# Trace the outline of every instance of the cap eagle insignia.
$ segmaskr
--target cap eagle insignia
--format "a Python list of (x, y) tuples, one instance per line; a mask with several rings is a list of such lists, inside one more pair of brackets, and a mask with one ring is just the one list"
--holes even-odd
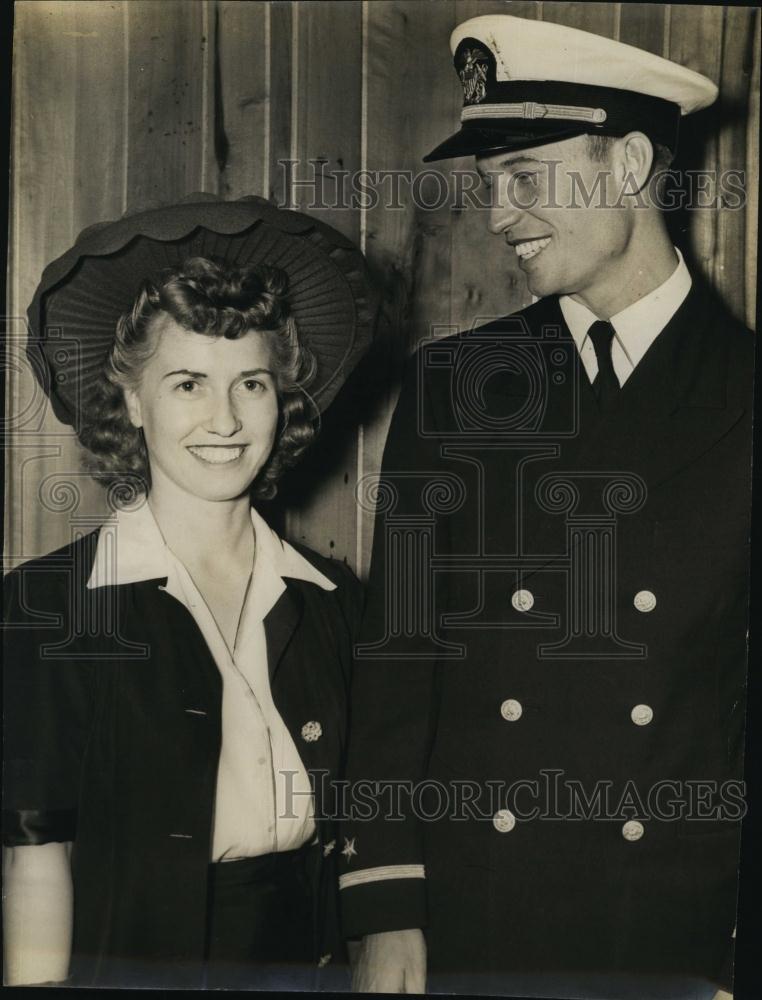
[(464, 49), (461, 55), (462, 65), (458, 74), (464, 89), (465, 103), (469, 105), (481, 102), (486, 94), (486, 83), (489, 61), (487, 54), (480, 48)]

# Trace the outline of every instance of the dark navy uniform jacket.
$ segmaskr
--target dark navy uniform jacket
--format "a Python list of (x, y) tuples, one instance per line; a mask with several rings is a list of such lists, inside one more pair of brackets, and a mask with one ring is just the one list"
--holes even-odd
[(746, 648), (753, 335), (695, 287), (624, 384), (610, 410), (600, 411), (555, 297), (539, 301), (519, 314), (426, 346), (410, 365), (390, 431), (385, 454), (368, 602), (354, 677), (348, 775), (354, 781), (420, 783), (411, 800), (387, 795), (374, 812), (367, 784), (343, 833), (354, 843), (341, 860), (342, 908), (346, 935), (425, 927), (431, 972), (452, 974), (451, 983), (479, 992), (481, 973), (523, 973), (724, 976), (734, 928), (739, 840)]
[[(189, 610), (162, 590), (165, 579), (87, 590), (98, 538), (97, 531), (52, 554), (24, 564), (6, 577), (4, 843), (13, 846), (72, 840), (75, 911), (72, 980), (76, 985), (199, 986), (205, 943), (207, 890), (217, 769), (221, 740), (221, 675)], [(330, 780), (339, 776), (345, 745), (351, 653), (360, 611), (360, 584), (346, 566), (297, 547), (338, 588), (328, 591), (303, 580), (287, 579), (285, 591), (264, 620), (273, 697), (315, 785), (315, 816), (321, 845), (311, 852), (317, 924), (314, 961), (337, 949), (335, 838)], [(318, 721), (321, 738), (303, 740), (302, 726)]]

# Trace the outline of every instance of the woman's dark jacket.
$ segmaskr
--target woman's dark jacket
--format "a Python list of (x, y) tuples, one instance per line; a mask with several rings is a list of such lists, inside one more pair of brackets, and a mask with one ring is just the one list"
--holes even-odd
[[(94, 532), (51, 554), (18, 567), (5, 580), (5, 728), (4, 844), (12, 846), (71, 840), (75, 906), (72, 981), (78, 985), (191, 986), (200, 984), (207, 909), (207, 885), (221, 729), (222, 678), (190, 611), (161, 589), (164, 579), (87, 590), (99, 533)], [(361, 605), (360, 585), (347, 566), (298, 548), (338, 589), (329, 591), (299, 579), (285, 579), (286, 589), (264, 621), (273, 697), (314, 783), (317, 828), (321, 846), (312, 850), (317, 924), (314, 961), (337, 952), (335, 846), (331, 781), (339, 776), (344, 753), (352, 646)], [(321, 737), (305, 741), (301, 731), (306, 722), (319, 722)]]

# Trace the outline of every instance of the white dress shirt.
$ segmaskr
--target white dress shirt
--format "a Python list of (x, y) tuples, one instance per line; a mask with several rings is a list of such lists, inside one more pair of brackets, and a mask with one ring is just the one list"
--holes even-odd
[(307, 580), (329, 591), (336, 586), (278, 536), (252, 507), (251, 516), (256, 548), (252, 575), (244, 601), (234, 651), (230, 651), (210, 611), (184, 564), (169, 549), (147, 502), (137, 509), (121, 511), (102, 527), (88, 588), (124, 584), (166, 577), (165, 591), (185, 606), (196, 621), (222, 677), (222, 740), (217, 779), (211, 861), (230, 860), (298, 848), (315, 834), (314, 805), (310, 782), (293, 740), (274, 703), (270, 687), (264, 619), (285, 589), (284, 576)]
[[(647, 295), (609, 318), (615, 332), (611, 350), (612, 364), (621, 388), (649, 348), (686, 298), (691, 287), (692, 280), (679, 249), (674, 247), (679, 262), (670, 277)], [(583, 365), (591, 384), (598, 373), (598, 362), (592, 342), (588, 335), (591, 325), (600, 319), (590, 309), (568, 296), (561, 296), (559, 302), (564, 318), (577, 347)]]

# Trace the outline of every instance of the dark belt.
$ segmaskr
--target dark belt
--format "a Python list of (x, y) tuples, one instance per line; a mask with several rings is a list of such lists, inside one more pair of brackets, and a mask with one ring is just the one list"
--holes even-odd
[(214, 862), (209, 865), (209, 872), (212, 885), (221, 886), (243, 885), (284, 874), (295, 867), (305, 866), (309, 864), (320, 846), (316, 843), (308, 843), (297, 849), (288, 851), (271, 853), (254, 857)]

